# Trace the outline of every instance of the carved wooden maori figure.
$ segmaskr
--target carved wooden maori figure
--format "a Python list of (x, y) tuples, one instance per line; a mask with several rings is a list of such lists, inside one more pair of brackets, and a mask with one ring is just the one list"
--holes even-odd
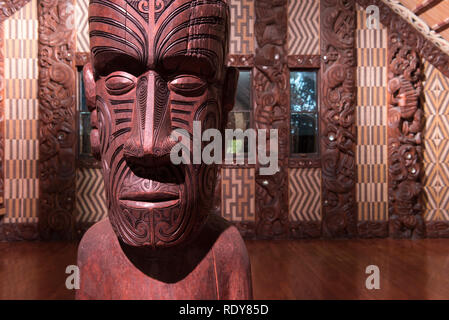
[(401, 35), (393, 30), (390, 30), (388, 52), (389, 56), (388, 89), (388, 128), (389, 196), (390, 236), (402, 238), (419, 238), (424, 237), (425, 229), (422, 214), (421, 192), (422, 188), (421, 180), (422, 168), (422, 143), (423, 113), (420, 98), (423, 89), (421, 64), (420, 59), (415, 49), (404, 44)]
[(255, 24), (255, 33), (258, 46), (256, 50), (254, 78), (255, 116), (255, 125), (257, 129), (277, 129), (279, 140), (279, 163), (280, 171), (270, 176), (260, 175), (257, 167), (256, 174), (256, 232), (258, 238), (279, 238), (288, 236), (288, 151), (289, 77), (286, 46), (287, 34), (287, 0), (261, 0), (255, 2), (256, 19)]
[(357, 218), (355, 202), (355, 183), (356, 179), (355, 158), (356, 135), (355, 116), (356, 91), (355, 86), (355, 2), (351, 0), (322, 0), (321, 5), (321, 53), (322, 57), (321, 72), (321, 124), (322, 186), (322, 223), (323, 237), (352, 237), (357, 235)]
[(42, 239), (74, 239), (75, 166), (75, 147), (76, 142), (75, 121), (76, 108), (75, 103), (75, 47), (74, 0), (43, 0), (38, 3), (39, 29), (39, 127), (39, 231)]
[(81, 242), (78, 254), (78, 264), (81, 269), (81, 288), (77, 293), (77, 298), (156, 299), (246, 299), (252, 296), (249, 260), (244, 243), (236, 228), (212, 213), (217, 170), (214, 165), (196, 164), (173, 164), (170, 158), (170, 151), (177, 141), (171, 137), (172, 130), (183, 129), (185, 136), (193, 137), (193, 121), (199, 121), (203, 130), (210, 128), (223, 130), (227, 120), (227, 114), (233, 106), (237, 81), (237, 69), (225, 66), (229, 20), (229, 8), (224, 0), (153, 0), (147, 1), (91, 0), (89, 10), (91, 62), (84, 67), (87, 104), (92, 113), (91, 145), (94, 155), (101, 159), (107, 199), (108, 219), (99, 222), (87, 232)]

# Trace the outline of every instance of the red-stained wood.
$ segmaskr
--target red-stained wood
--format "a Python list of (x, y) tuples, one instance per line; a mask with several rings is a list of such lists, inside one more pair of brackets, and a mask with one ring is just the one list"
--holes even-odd
[[(287, 63), (287, 0), (274, 1), (270, 0), (260, 0), (255, 2), (255, 37), (257, 45), (253, 78), (254, 116), (255, 128), (267, 130), (276, 129), (278, 133), (278, 159), (279, 171), (272, 175), (260, 175), (260, 163), (256, 167), (256, 193), (255, 197), (256, 213), (256, 237), (263, 239), (287, 238), (289, 233), (288, 206), (288, 186), (289, 124), (289, 73)], [(266, 146), (270, 145), (267, 138)]]
[[(199, 124), (198, 135), (209, 129), (218, 129), (223, 135), (228, 113), (233, 107), (238, 76), (236, 68), (226, 65), (229, 28), (229, 8), (226, 1), (205, 1), (187, 0), (165, 1), (154, 0), (146, 1), (96, 0), (89, 3), (90, 62), (83, 69), (87, 105), (91, 113), (91, 139), (92, 153), (102, 164), (109, 218), (89, 229), (82, 239), (78, 254), (78, 263), (81, 267), (82, 287), (77, 295), (77, 299), (251, 299), (250, 266), (245, 246), (238, 230), (223, 219), (210, 214), (213, 209), (217, 168), (216, 164), (195, 163), (205, 144), (195, 141), (191, 144), (190, 138), (196, 139), (195, 126)], [(174, 163), (170, 154), (178, 142), (193, 152), (182, 164)], [(174, 130), (180, 139), (172, 138)]]
[(389, 233), (391, 237), (408, 238), (420, 238), (425, 237), (425, 227), (423, 218), (422, 183), (422, 177), (424, 173), (423, 164), (423, 145), (422, 140), (424, 125), (424, 113), (422, 104), (423, 86), (423, 64), (418, 50), (412, 46), (407, 45), (404, 37), (405, 31), (401, 25), (389, 25), (388, 59), (389, 63), (388, 74), (388, 160), (389, 168), (388, 172), (389, 214)]
[(324, 237), (357, 237), (357, 214), (355, 188), (357, 178), (355, 153), (357, 138), (355, 115), (356, 96), (355, 69), (356, 64), (355, 39), (356, 24), (355, 1), (322, 1), (320, 9), (321, 36), (320, 40), (322, 57), (320, 72), (321, 87), (320, 106), (320, 141), (322, 172), (322, 233)]
[(76, 126), (76, 59), (75, 54), (76, 32), (74, 22), (74, 0), (38, 1), (39, 35), (38, 49), (39, 83), (38, 95), (39, 99), (39, 233), (42, 239), (53, 240), (70, 240), (75, 238), (75, 198), (76, 176), (76, 143), (77, 139)]
[(65, 273), (67, 265), (76, 265), (76, 256), (77, 244), (65, 242), (34, 242), (0, 242), (0, 300), (11, 299), (75, 299), (75, 291), (67, 289), (65, 285), (66, 277), (69, 275)]
[(446, 19), (438, 23), (433, 26), (432, 27), (432, 28), (434, 31), (439, 33), (449, 28), (449, 18), (446, 18)]
[(238, 230), (227, 221), (216, 215), (211, 215), (198, 235), (190, 241), (177, 247), (156, 249), (129, 246), (117, 240), (108, 220), (101, 221), (88, 230), (80, 244), (78, 252), (78, 264), (81, 276), (80, 280), (81, 288), (77, 292), (77, 299), (165, 299), (212, 300), (252, 299), (250, 262), (246, 252), (245, 245)]
[(415, 15), (420, 15), (426, 11), (430, 10), (443, 1), (444, 0), (423, 0), (413, 9), (413, 13), (417, 14)]
[[(295, 241), (291, 240), (271, 241), (246, 241), (251, 261), (254, 296), (255, 299), (449, 299), (449, 279), (447, 275), (449, 256), (447, 249), (449, 243), (448, 239), (403, 240), (383, 239), (369, 240), (309, 240)], [(380, 270), (380, 290), (367, 290), (364, 284), (368, 276), (365, 272), (368, 265), (377, 265)]]
[[(251, 262), (254, 299), (449, 299), (449, 279), (447, 275), (449, 256), (449, 239), (397, 240), (390, 239), (360, 240), (315, 240), (245, 241)], [(7, 299), (73, 299), (76, 292), (65, 289), (65, 267), (76, 262), (76, 245), (65, 243), (33, 242), (0, 243), (0, 300)], [(367, 265), (377, 265), (380, 269), (380, 290), (367, 290), (364, 285), (368, 275), (365, 272)]]

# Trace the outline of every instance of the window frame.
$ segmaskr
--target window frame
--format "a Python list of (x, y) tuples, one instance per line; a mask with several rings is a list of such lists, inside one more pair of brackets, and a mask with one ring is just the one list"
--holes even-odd
[[(321, 168), (321, 129), (322, 125), (321, 116), (321, 87), (320, 83), (321, 79), (320, 65), (321, 59), (320, 55), (291, 55), (287, 58), (289, 75), (288, 78), (289, 82), (288, 89), (289, 94), (288, 127), (288, 148), (289, 154), (288, 156), (290, 168)], [(292, 153), (291, 146), (291, 98), (290, 73), (294, 71), (304, 71), (308, 72), (312, 71), (316, 71), (316, 83), (317, 105), (317, 151), (314, 153)]]
[[(250, 72), (250, 117), (249, 128), (255, 129), (255, 118), (254, 114), (255, 108), (254, 94), (253, 90), (254, 86), (254, 55), (228, 55), (227, 62), (227, 67), (233, 67), (237, 68), (240, 72), (241, 70)], [(254, 168), (257, 166), (254, 164), (249, 164), (247, 160), (248, 160), (245, 153), (245, 164), (226, 164), (224, 161), (224, 157), (226, 149), (225, 141), (223, 141), (223, 162), (221, 165), (222, 168)], [(232, 110), (228, 113), (228, 117), (232, 111)]]
[(76, 167), (80, 168), (101, 169), (101, 163), (91, 155), (84, 155), (80, 154), (80, 121), (81, 111), (79, 107), (80, 105), (80, 82), (79, 73), (81, 72), (82, 77), (82, 70), (84, 66), (89, 60), (89, 53), (81, 52), (76, 52), (76, 68), (77, 72), (76, 77), (76, 129), (77, 136), (76, 149)]

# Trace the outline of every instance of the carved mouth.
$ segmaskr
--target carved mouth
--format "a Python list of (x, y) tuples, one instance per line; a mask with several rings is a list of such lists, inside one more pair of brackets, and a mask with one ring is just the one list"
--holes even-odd
[(180, 201), (179, 194), (175, 193), (163, 192), (158, 191), (158, 192), (141, 193), (139, 192), (130, 192), (119, 195), (119, 201), (126, 206), (130, 207), (143, 208), (151, 208), (155, 207), (160, 208), (172, 206)]

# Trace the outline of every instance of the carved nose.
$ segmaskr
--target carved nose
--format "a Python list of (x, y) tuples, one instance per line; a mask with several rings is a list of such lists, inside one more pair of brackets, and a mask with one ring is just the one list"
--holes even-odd
[(124, 155), (127, 161), (135, 165), (144, 166), (153, 166), (166, 164), (169, 159), (170, 150), (174, 146), (175, 142), (170, 138), (171, 128), (168, 102), (169, 92), (166, 82), (154, 71), (151, 71), (139, 78), (136, 91), (136, 104), (133, 110), (132, 123), (132, 129), (124, 145)]

